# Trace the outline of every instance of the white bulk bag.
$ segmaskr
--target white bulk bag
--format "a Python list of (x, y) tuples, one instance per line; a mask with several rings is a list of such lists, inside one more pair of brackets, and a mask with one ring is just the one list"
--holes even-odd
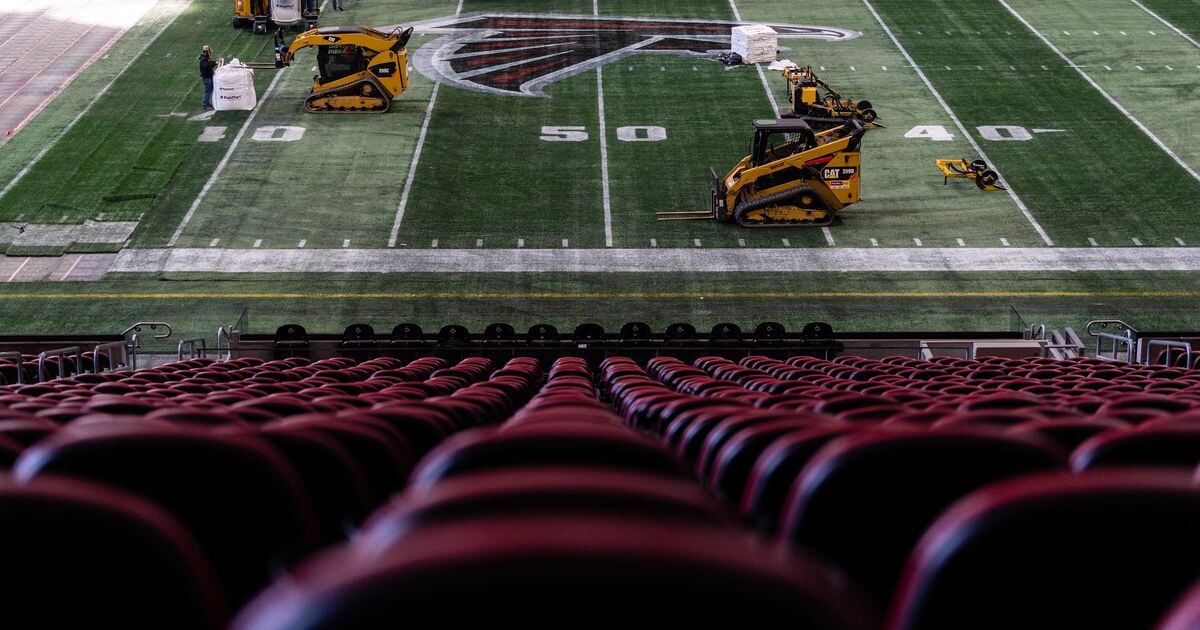
[(270, 16), (272, 21), (276, 24), (286, 26), (298, 23), (301, 19), (301, 4), (302, 0), (271, 0)]
[(731, 50), (741, 56), (744, 63), (748, 64), (774, 61), (777, 55), (778, 41), (777, 33), (769, 26), (756, 24), (739, 26), (732, 28), (731, 45)]
[(214, 81), (213, 108), (219, 111), (252, 110), (256, 105), (256, 96), (253, 78), (253, 70), (235, 58), (231, 62), (218, 67), (214, 72)]

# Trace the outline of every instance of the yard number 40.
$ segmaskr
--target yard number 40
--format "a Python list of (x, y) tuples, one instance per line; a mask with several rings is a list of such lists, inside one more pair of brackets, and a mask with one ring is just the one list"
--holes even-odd
[[(617, 138), (622, 141), (631, 142), (655, 142), (667, 139), (667, 130), (660, 126), (623, 126), (616, 130)], [(590, 137), (586, 127), (582, 126), (542, 126), (540, 140), (548, 142), (580, 142), (587, 141)]]
[[(990, 141), (1027, 141), (1032, 139), (1033, 135), (1025, 127), (1008, 125), (991, 125), (976, 127), (981, 137)], [(906, 138), (921, 138), (936, 141), (952, 141), (955, 137), (942, 125), (920, 125), (914, 127), (904, 134)]]

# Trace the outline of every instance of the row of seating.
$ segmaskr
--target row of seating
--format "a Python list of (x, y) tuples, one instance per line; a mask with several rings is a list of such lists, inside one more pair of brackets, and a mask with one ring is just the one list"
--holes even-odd
[[(19, 617), (52, 624), (94, 620), (97, 611), (107, 611), (125, 627), (218, 627), (277, 573), (319, 548), (342, 539), (402, 486), (419, 458), (453, 433), (501, 419), (522, 406), (536, 390), (542, 375), (536, 360), (514, 359), (497, 371), (489, 360), (474, 358), (451, 367), (439, 359), (420, 359), (407, 365), (386, 358), (354, 366), (350, 360), (213, 363), (197, 360), (129, 373), (85, 375), (52, 383), (15, 387), (0, 396), (4, 411), (0, 432), (15, 457), (10, 475), (0, 485), (0, 518), (12, 548), (4, 554), (6, 571), (32, 576), (7, 591), (6, 607)], [(95, 609), (51, 605), (61, 586), (101, 604)], [(110, 578), (111, 569), (124, 563), (140, 571), (134, 584)]]
[[(608, 359), (595, 372), (583, 359), (563, 358), (546, 369), (535, 359), (447, 361), (430, 356), (408, 362), (392, 358), (187, 361), (131, 372), (87, 374), (43, 384), (0, 386), (0, 447), (13, 466), (0, 483), (0, 540), (5, 541), (6, 619), (51, 624), (113, 622), (126, 627), (243, 628), (326, 628), (395, 624), (401, 619), (476, 620), (483, 614), (543, 622), (566, 619), (681, 621), (787, 619), (818, 628), (1109, 627), (1195, 627), (1200, 621), (1200, 585), (1188, 600), (1187, 586), (1200, 576), (1200, 549), (1189, 540), (1200, 520), (1200, 492), (1195, 483), (1200, 372), (1095, 361), (914, 359), (718, 358)], [(113, 580), (113, 566), (129, 566), (136, 578)], [(1029, 380), (1047, 383), (1047, 389), (1001, 387)]]
[(632, 614), (642, 622), (706, 621), (715, 618), (763, 620), (784, 618), (804, 628), (872, 628), (873, 619), (835, 569), (802, 554), (776, 555), (763, 548), (689, 478), (665, 450), (627, 428), (596, 397), (592, 374), (581, 360), (561, 359), (550, 369), (545, 386), (524, 408), (498, 427), (472, 430), (449, 439), (421, 462), (405, 492), (375, 514), (351, 541), (316, 556), (270, 587), (241, 613), (232, 627), (261, 630), (392, 625), (400, 619), (434, 619), (449, 624), (482, 618), (519, 620), (526, 623), (627, 623)]
[[(710, 356), (689, 364), (661, 356), (643, 367), (625, 358), (610, 358), (602, 367), (602, 384), (626, 422), (655, 436), (715, 494), (737, 509), (746, 522), (782, 543), (819, 552), (847, 570), (878, 606), (890, 606), (892, 628), (1011, 627), (1017, 625), (1073, 626), (1148, 627), (1182, 589), (1200, 574), (1200, 555), (1185, 532), (1199, 523), (1200, 494), (1188, 478), (1200, 461), (1200, 422), (1187, 414), (1194, 403), (1187, 387), (1142, 399), (1143, 407), (1126, 397), (1106, 410), (1134, 412), (1121, 419), (1075, 410), (1068, 414), (1043, 413), (1057, 405), (1033, 393), (964, 392), (965, 401), (938, 409), (943, 395), (907, 395), (911, 387), (936, 376), (885, 369), (897, 365), (929, 373), (947, 364), (988, 380), (1009, 375), (980, 375), (989, 362), (844, 359), (832, 362), (800, 357), (785, 362), (754, 356), (737, 362)], [(992, 362), (1009, 370), (1094, 371), (1103, 368), (1125, 375), (1141, 369), (1132, 366), (1037, 360)], [(1103, 590), (1126, 592), (1121, 612), (1079, 607)], [(1161, 556), (1141, 553), (1152, 547), (1172, 556), (1170, 567), (1145, 577)], [(762, 392), (762, 385), (796, 377), (804, 387)], [(872, 392), (836, 389), (847, 381), (888, 386)], [(1097, 554), (1104, 541), (1127, 541), (1129, 549)], [(1126, 501), (1129, 494), (1143, 494), (1142, 506), (1159, 506), (1149, 512)], [(855, 411), (886, 404), (889, 413), (865, 414)], [(1196, 374), (1180, 374), (1176, 382), (1194, 381)], [(1090, 529), (1072, 538), (1070, 527)], [(843, 379), (848, 370), (864, 380)]]

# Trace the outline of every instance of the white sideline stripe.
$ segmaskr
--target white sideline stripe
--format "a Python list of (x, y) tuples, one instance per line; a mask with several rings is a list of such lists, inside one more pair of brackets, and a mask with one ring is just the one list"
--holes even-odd
[(12, 282), (17, 276), (25, 267), (31, 259), (30, 257), (26, 257), (25, 259), (17, 268), (8, 278), (5, 282)]
[(415, 148), (413, 157), (398, 206), (388, 241), (388, 247), (395, 247), (400, 226), (403, 219), (422, 151), (424, 146), (441, 82), (435, 82)]
[[(398, 232), (404, 215), (421, 154), (424, 145), (435, 104), (441, 83), (435, 81), (434, 85), (419, 135), (413, 158), (410, 164), (409, 172), (401, 196), (392, 228), (389, 236), (388, 247), (394, 248), (398, 238)], [(454, 16), (460, 15), (464, 4), (464, 0), (458, 0)], [(432, 246), (436, 248), (436, 239)]]
[[(602, 66), (597, 66), (596, 71), (598, 111), (599, 125), (599, 140), (601, 161), (602, 204), (606, 247), (613, 248), (611, 195), (607, 143), (607, 130)], [(593, 0), (593, 15), (599, 17), (598, 0)], [(568, 246), (565, 239), (563, 246)]]
[[(961, 122), (921, 69), (917, 65), (907, 50), (903, 47), (875, 9), (869, 0), (862, 0), (868, 9), (902, 55), (915, 71), (932, 94), (976, 152), (984, 160), (1003, 178), (1002, 174)], [(1007, 191), (1010, 197), (1047, 246), (1054, 246), (1054, 242), (1032, 215), (1024, 203), (1015, 192), (1010, 184)]]
[(20, 180), (24, 178), (41, 159), (84, 117), (121, 77), (136, 60), (142, 56), (145, 52), (176, 19), (187, 10), (192, 0), (187, 0), (177, 13), (158, 31), (151, 38), (139, 52), (131, 57), (124, 67), (117, 73), (109, 83), (97, 93), (89, 103), (34, 156), (5, 186), (0, 192), (0, 198), (4, 197)]
[(1137, 0), (1131, 0), (1131, 2), (1182, 37), (1198, 48), (1200, 48), (1200, 42), (1190, 36), (1166, 20)]
[(1038, 247), (940, 248), (926, 247), (884, 248), (756, 248), (558, 249), (300, 249), (284, 250), (201, 248), (126, 249), (118, 254), (110, 271), (146, 273), (173, 272), (243, 273), (364, 272), (455, 273), (497, 272), (516, 273), (549, 272), (610, 273), (709, 271), (714, 272), (832, 271), (1029, 272), (1066, 271), (1200, 271), (1200, 247)]
[[(1138, 119), (1117, 101), (1083, 70), (1077, 67), (1076, 71), (1114, 107), (1124, 115), (1162, 150), (1166, 153), (1193, 178), (1200, 182), (1200, 173), (1198, 173), (1165, 144)], [(1075, 63), (1046, 38), (1023, 17), (1018, 13), (1004, 0), (999, 0), (1000, 4), (1004, 7), (1061, 58), (1069, 64)]]
[(244, 122), (222, 159), (193, 202), (168, 242), (169, 247), (175, 246), (186, 227), (195, 214), (200, 205), (227, 165), (233, 154), (247, 130), (287, 69), (284, 68), (278, 71), (254, 109)]

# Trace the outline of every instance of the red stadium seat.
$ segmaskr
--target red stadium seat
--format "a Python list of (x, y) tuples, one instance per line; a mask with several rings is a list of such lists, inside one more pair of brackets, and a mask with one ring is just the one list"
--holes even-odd
[(1128, 470), (1027, 476), (992, 485), (973, 493), (947, 510), (925, 533), (907, 566), (886, 627), (890, 630), (1007, 629), (1034, 626), (1048, 628), (1149, 628), (1195, 578), (1200, 561), (1200, 545), (1195, 544), (1195, 533), (1200, 526), (1200, 494), (1185, 473)]
[(951, 503), (972, 491), (1000, 480), (1029, 473), (1066, 468), (1062, 454), (1036, 440), (950, 431), (944, 432), (861, 433), (837, 438), (817, 452), (799, 474), (784, 512), (780, 537), (820, 552), (848, 570), (882, 606), (890, 597), (905, 560), (925, 528)]

